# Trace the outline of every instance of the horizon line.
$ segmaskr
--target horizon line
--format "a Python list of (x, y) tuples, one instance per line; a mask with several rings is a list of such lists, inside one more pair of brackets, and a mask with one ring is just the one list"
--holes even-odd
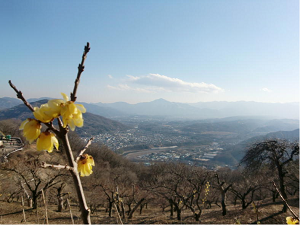
[[(124, 103), (133, 105), (143, 103), (148, 103), (156, 101), (165, 101), (171, 103), (189, 104), (206, 103), (210, 103), (215, 102), (213, 103), (222, 102), (234, 103), (239, 102), (248, 102), (261, 103), (280, 104), (291, 104), (295, 103), (299, 105), (300, 101), (282, 102), (262, 102), (251, 100), (238, 100), (234, 101), (224, 100), (206, 101), (190, 102), (176, 102), (167, 100), (163, 98), (158, 98), (153, 100), (148, 101), (144, 101), (133, 103), (131, 103), (123, 101), (108, 102), (104, 102), (98, 101), (100, 102), (94, 102), (78, 101), (76, 102), (81, 102), (89, 104), (100, 104), (98, 103), (105, 104)], [(56, 99), (58, 98), (48, 97), (31, 97), (33, 98), (29, 98), (26, 100), (34, 99), (38, 99), (37, 101), (45, 99)], [(0, 98), (12, 98), (21, 101), (21, 100), (16, 97), (9, 97), (5, 96)]]

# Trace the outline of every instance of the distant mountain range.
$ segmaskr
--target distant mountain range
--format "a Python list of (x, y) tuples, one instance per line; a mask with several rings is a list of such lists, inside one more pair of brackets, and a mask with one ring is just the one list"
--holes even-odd
[(129, 115), (163, 116), (173, 119), (196, 119), (219, 118), (238, 116), (262, 116), (276, 118), (299, 119), (299, 103), (271, 103), (249, 102), (239, 101), (241, 102), (202, 102), (191, 104), (170, 102), (163, 99), (160, 99), (148, 102), (133, 104), (129, 104), (124, 102), (108, 103), (97, 103), (96, 105), (109, 108), (114, 109)]
[[(101, 133), (108, 132), (113, 132), (117, 130), (124, 130), (129, 129), (129, 127), (121, 123), (104, 117), (99, 115), (96, 115), (88, 112), (84, 114), (84, 126), (81, 128), (76, 128), (76, 132), (81, 136), (88, 136), (97, 135)], [(33, 115), (31, 111), (22, 103), (15, 106), (11, 108), (7, 108), (0, 111), (0, 120), (10, 119), (13, 118), (21, 120), (24, 120), (28, 118), (33, 118)], [(33, 107), (38, 106), (47, 102), (47, 101), (48, 100), (45, 99), (34, 102), (30, 102)]]
[(13, 107), (14, 106), (18, 105), (22, 103), (21, 100), (14, 98), (6, 97), (2, 97), (4, 98), (0, 98), (0, 110), (1, 110)]
[[(126, 117), (135, 115), (146, 116), (157, 116), (166, 117), (170, 119), (197, 119), (220, 118), (240, 116), (263, 116), (274, 119), (278, 118), (279, 119), (299, 119), (299, 103), (267, 103), (243, 101), (235, 102), (200, 102), (191, 104), (183, 103), (170, 102), (163, 99), (158, 99), (153, 101), (134, 104), (130, 104), (125, 102), (107, 103), (82, 103), (86, 108), (88, 112), (110, 118)], [(15, 106), (21, 103), (18, 99), (5, 97), (0, 99), (0, 110), (3, 109)], [(29, 99), (29, 102), (39, 100), (41, 99)]]

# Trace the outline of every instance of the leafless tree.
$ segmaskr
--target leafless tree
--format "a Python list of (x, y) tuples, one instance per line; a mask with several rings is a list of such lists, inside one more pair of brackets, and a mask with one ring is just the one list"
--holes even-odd
[(3, 169), (13, 172), (20, 178), (21, 186), (23, 188), (28, 192), (33, 202), (33, 208), (37, 208), (37, 202), (38, 198), (42, 195), (42, 190), (45, 192), (52, 187), (53, 187), (61, 182), (61, 178), (67, 175), (60, 171), (50, 171), (46, 172), (45, 170), (40, 167), (40, 162), (38, 158), (24, 161), (21, 164), (19, 161), (17, 166), (12, 163), (13, 167), (9, 164)]
[[(267, 166), (271, 169), (275, 168), (274, 174), (276, 174), (276, 179), (279, 184), (280, 191), (285, 199), (287, 199), (285, 178), (289, 172), (287, 169), (287, 165), (296, 158), (297, 155), (299, 155), (299, 143), (291, 143), (285, 140), (275, 139), (277, 140), (268, 140), (258, 143), (253, 144), (247, 151), (244, 157), (242, 159), (240, 163), (245, 165), (246, 170), (250, 171), (255, 172), (259, 171), (263, 166)], [(282, 210), (284, 212), (288, 211), (285, 204)]]
[(241, 201), (242, 209), (246, 209), (253, 201), (255, 196), (255, 192), (259, 189), (261, 185), (256, 177), (243, 174), (242, 171), (237, 170), (232, 172), (232, 175), (234, 179), (234, 181), (230, 189), (231, 192), (234, 193), (235, 197)]
[[(225, 179), (225, 177), (227, 177), (231, 171), (230, 169), (225, 168), (220, 171), (218, 171), (214, 174), (215, 180), (213, 187), (219, 190), (220, 196), (221, 194), (221, 200), (222, 214), (224, 217), (227, 213), (226, 203), (227, 193), (231, 187), (232, 186), (232, 182), (228, 179)], [(221, 175), (221, 179), (220, 177)]]

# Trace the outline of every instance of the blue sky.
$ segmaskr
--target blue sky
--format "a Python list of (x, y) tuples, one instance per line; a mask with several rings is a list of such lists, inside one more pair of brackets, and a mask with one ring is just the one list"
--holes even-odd
[(78, 91), (78, 101), (93, 102), (111, 102), (124, 101), (129, 103), (146, 102), (161, 98), (175, 102), (226, 101), (291, 102), (299, 102), (299, 2), (294, 0), (130, 0), (58, 1), (0, 0), (1, 48), (0, 60), (1, 67), (0, 97), (14, 97), (15, 94), (6, 81), (11, 80), (20, 89), (27, 98), (48, 96), (61, 99), (60, 92), (68, 93), (72, 91), (78, 65), (86, 42), (90, 42), (91, 48)]

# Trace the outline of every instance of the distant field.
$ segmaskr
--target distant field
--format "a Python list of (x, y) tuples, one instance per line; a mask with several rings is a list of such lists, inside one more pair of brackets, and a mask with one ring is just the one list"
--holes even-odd
[(207, 131), (205, 132), (201, 132), (201, 134), (205, 134), (220, 135), (232, 135), (237, 133), (232, 132), (228, 132), (214, 131)]
[(135, 150), (127, 151), (122, 155), (126, 158), (132, 161), (144, 161), (137, 157), (153, 153), (164, 152), (168, 151), (169, 150), (173, 150), (178, 148), (171, 148), (165, 147), (163, 148), (159, 148), (147, 149)]

